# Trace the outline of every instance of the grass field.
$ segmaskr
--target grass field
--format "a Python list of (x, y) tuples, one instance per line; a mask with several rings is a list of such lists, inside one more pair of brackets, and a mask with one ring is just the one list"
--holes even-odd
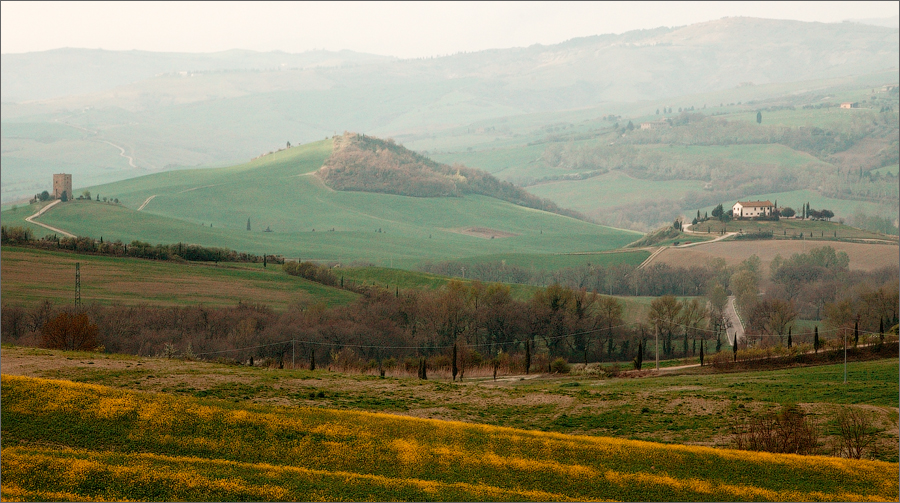
[(897, 463), (755, 453), (608, 438), (571, 435), (313, 407), (298, 408), (142, 393), (95, 385), (3, 375), (3, 499), (73, 499), (256, 500), (378, 499), (455, 500), (759, 500), (834, 500), (897, 499)]
[[(159, 306), (175, 305), (180, 306), (201, 304), (212, 307), (229, 307), (240, 303), (262, 304), (283, 311), (293, 304), (321, 302), (328, 306), (346, 304), (356, 298), (357, 294), (286, 275), (278, 264), (265, 268), (260, 264), (221, 263), (217, 266), (210, 263), (185, 263), (129, 258), (120, 258), (4, 246), (2, 250), (0, 295), (4, 302), (29, 306), (48, 300), (62, 304), (73, 301), (74, 263), (81, 263), (83, 302), (105, 304), (145, 304)], [(349, 285), (353, 283), (382, 286), (388, 289), (438, 289), (452, 280), (472, 281), (414, 271), (375, 267), (342, 267), (334, 272)], [(618, 297), (624, 308), (624, 320), (635, 323), (645, 321), (651, 298), (637, 297)], [(521, 284), (509, 284), (513, 297), (522, 301), (530, 299), (540, 287)], [(630, 260), (647, 256), (647, 252), (617, 254)]]
[[(858, 404), (878, 413), (884, 447), (878, 459), (897, 461), (897, 360), (850, 361), (847, 386), (843, 385), (843, 365), (827, 365), (780, 370), (717, 374), (709, 367), (667, 372), (656, 378), (616, 379), (574, 363), (572, 375), (533, 374), (527, 379), (501, 368), (497, 381), (492, 381), (490, 368), (467, 368), (465, 381), (451, 384), (449, 368), (432, 368), (429, 380), (421, 381), (399, 368), (389, 368), (383, 381), (374, 375), (345, 374), (326, 370), (282, 370), (116, 355), (103, 355), (3, 346), (4, 372), (37, 377), (57, 378), (121, 388), (227, 400), (238, 403), (293, 405), (392, 413), (435, 419), (446, 419), (555, 432), (615, 436), (629, 439), (723, 447), (731, 445), (731, 427), (759, 412), (773, 410), (783, 404), (798, 403), (824, 428), (824, 437), (835, 434), (830, 425), (839, 406)], [(694, 359), (661, 360), (663, 368), (698, 362)], [(647, 359), (644, 368), (653, 368), (653, 358)]]
[(88, 303), (113, 304), (192, 305), (201, 304), (213, 307), (236, 306), (238, 302), (266, 304), (276, 309), (286, 309), (290, 304), (321, 302), (329, 306), (348, 303), (358, 296), (353, 293), (325, 286), (283, 273), (279, 264), (264, 269), (261, 264), (224, 263), (220, 264), (163, 262), (143, 259), (107, 257), (27, 249), (3, 246), (2, 251), (2, 284), (0, 290), (4, 303), (34, 305), (46, 299), (60, 303), (70, 303), (74, 297), (75, 262), (80, 263), (82, 301)]
[(713, 219), (698, 223), (690, 229), (702, 236), (707, 234), (716, 235), (721, 231), (734, 232), (742, 231), (747, 234), (751, 234), (759, 232), (772, 231), (774, 239), (796, 239), (802, 233), (806, 239), (832, 241), (830, 240), (869, 239), (884, 240), (896, 242), (898, 240), (897, 236), (891, 236), (856, 228), (833, 221), (820, 221), (783, 218), (777, 221), (734, 220), (726, 223)]
[(589, 215), (596, 215), (606, 209), (648, 199), (680, 199), (691, 191), (702, 192), (703, 182), (690, 180), (657, 181), (637, 179), (620, 172), (612, 172), (579, 181), (560, 181), (544, 183), (528, 187), (527, 190), (541, 197), (548, 198), (561, 205), (568, 206)]
[[(422, 260), (441, 260), (509, 253), (542, 254), (612, 250), (638, 238), (640, 234), (606, 227), (518, 206), (488, 197), (422, 198), (358, 192), (337, 192), (327, 188), (312, 174), (331, 152), (331, 140), (285, 150), (243, 165), (225, 168), (168, 172), (89, 189), (92, 193), (121, 200), (121, 206), (79, 201), (59, 206), (41, 217), (41, 221), (79, 235), (129, 242), (135, 239), (153, 242), (182, 242), (224, 247), (255, 253), (274, 253), (297, 258), (348, 262), (363, 260), (382, 266), (410, 268)], [(468, 228), (487, 228), (507, 233), (513, 236), (491, 240), (465, 234)], [(136, 211), (150, 196), (155, 196), (141, 212)], [(19, 208), (14, 216), (24, 218), (25, 211)], [(249, 218), (252, 231), (246, 231)]]

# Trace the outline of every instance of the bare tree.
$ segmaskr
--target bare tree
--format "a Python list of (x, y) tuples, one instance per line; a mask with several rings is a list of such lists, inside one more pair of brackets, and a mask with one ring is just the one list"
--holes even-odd
[(879, 431), (875, 426), (872, 413), (855, 407), (845, 407), (839, 413), (836, 420), (839, 430), (838, 442), (835, 448), (836, 454), (856, 459), (860, 459), (870, 452), (874, 455), (877, 451), (877, 438)]

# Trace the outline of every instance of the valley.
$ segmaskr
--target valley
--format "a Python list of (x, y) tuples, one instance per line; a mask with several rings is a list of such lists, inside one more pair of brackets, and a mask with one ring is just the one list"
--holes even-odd
[[(272, 47), (308, 36), (318, 47), (300, 52), (209, 48), (196, 52), (68, 48), (2, 54), (0, 231), (3, 501), (278, 501), (897, 501), (899, 470), (898, 356), (900, 329), (900, 83), (898, 19), (819, 22), (728, 15), (678, 26), (689, 5), (660, 25), (573, 38), (575, 5), (556, 4), (540, 18), (541, 31), (563, 20), (567, 37), (518, 47), (515, 42), (418, 58), (369, 54), (372, 45), (406, 37), (424, 46), (444, 40), (454, 9), (471, 10), (459, 35), (475, 39), (488, 25), (491, 10), (514, 9), (501, 25), (525, 32), (524, 14), (552, 4), (403, 4), (404, 16), (384, 17), (395, 5), (325, 4), (277, 4), (277, 15), (265, 4), (214, 4), (209, 16), (189, 16), (190, 32), (226, 22), (216, 16), (244, 12), (227, 48), (263, 27)], [(330, 49), (354, 21), (367, 50)], [(89, 9), (160, 9), (167, 4), (113, 4)], [(631, 10), (630, 5), (581, 4), (579, 8)], [(708, 12), (764, 6), (703, 5)], [(4, 24), (14, 10), (29, 4), (4, 2)], [(178, 48), (177, 22), (164, 28)], [(211, 7), (198, 4), (177, 7), (197, 14)], [(274, 28), (288, 18), (295, 24), (284, 34)]]

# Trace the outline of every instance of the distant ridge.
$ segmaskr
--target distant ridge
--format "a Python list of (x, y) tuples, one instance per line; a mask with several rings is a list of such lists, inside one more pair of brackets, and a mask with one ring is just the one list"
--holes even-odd
[(543, 210), (579, 219), (587, 220), (581, 213), (560, 208), (553, 202), (539, 198), (508, 182), (501, 181), (484, 171), (459, 165), (451, 166), (437, 162), (406, 148), (390, 139), (385, 140), (357, 133), (346, 132), (341, 136), (335, 136), (332, 154), (315, 174), (329, 187), (336, 190), (384, 193), (416, 197), (456, 197), (468, 194), (478, 194), (496, 198), (521, 206)]

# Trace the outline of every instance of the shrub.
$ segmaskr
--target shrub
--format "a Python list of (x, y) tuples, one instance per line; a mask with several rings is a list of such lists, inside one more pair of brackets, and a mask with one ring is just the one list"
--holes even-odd
[(550, 365), (551, 372), (555, 373), (566, 374), (570, 373), (570, 366), (566, 360), (562, 358), (555, 358)]
[(786, 404), (778, 414), (772, 412), (751, 419), (741, 428), (735, 432), (734, 442), (737, 449), (783, 453), (809, 454), (813, 452), (818, 445), (819, 432), (817, 428), (796, 405)]
[(98, 327), (90, 321), (87, 315), (83, 313), (74, 314), (67, 312), (63, 312), (46, 322), (41, 329), (42, 336), (41, 343), (42, 347), (54, 349), (73, 350), (95, 350), (98, 345)]

